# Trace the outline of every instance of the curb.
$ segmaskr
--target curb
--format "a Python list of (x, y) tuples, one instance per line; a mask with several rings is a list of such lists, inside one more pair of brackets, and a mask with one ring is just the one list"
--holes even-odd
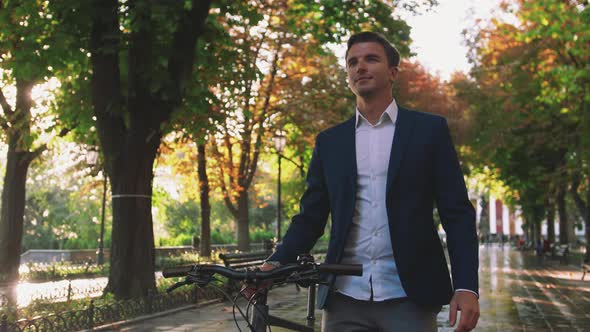
[(198, 308), (212, 304), (222, 302), (222, 298), (218, 299), (215, 299), (196, 304), (187, 305), (180, 307), (152, 314), (140, 316), (130, 319), (111, 323), (95, 327), (92, 329), (81, 330), (77, 332), (105, 331), (117, 331), (126, 326), (152, 319), (173, 314), (177, 312)]

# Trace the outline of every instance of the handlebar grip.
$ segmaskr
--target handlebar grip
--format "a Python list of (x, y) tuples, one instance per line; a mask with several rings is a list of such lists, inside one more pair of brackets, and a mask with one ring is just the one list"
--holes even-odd
[(363, 272), (362, 264), (319, 264), (319, 271), (322, 272), (332, 273), (340, 275), (362, 276)]
[(188, 272), (190, 272), (193, 268), (193, 266), (177, 266), (179, 267), (174, 267), (164, 268), (162, 271), (163, 277), (165, 278), (178, 277), (182, 277), (186, 276)]

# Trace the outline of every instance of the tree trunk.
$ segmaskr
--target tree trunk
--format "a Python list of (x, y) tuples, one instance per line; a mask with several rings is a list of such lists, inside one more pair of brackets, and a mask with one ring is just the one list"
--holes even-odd
[(539, 241), (543, 241), (542, 233), (542, 229), (541, 224), (542, 226), (542, 220), (543, 212), (541, 208), (535, 207), (533, 211), (534, 236), (535, 244)]
[(201, 212), (201, 228), (200, 251), (200, 255), (206, 257), (210, 257), (211, 253), (211, 239), (210, 222), (211, 206), (209, 200), (210, 187), (207, 173), (206, 156), (205, 148), (206, 144), (201, 144), (197, 144), (198, 156), (197, 154), (198, 162), (197, 170), (198, 172)]
[(584, 216), (585, 228), (586, 250), (585, 258), (584, 262), (590, 262), (590, 175), (587, 179), (586, 190), (586, 215)]
[(240, 192), (238, 199), (238, 217), (237, 230), (238, 246), (238, 250), (243, 251), (249, 251), (250, 249), (249, 227), (248, 204), (248, 192), (244, 190)]
[(140, 296), (146, 296), (149, 290), (155, 289), (155, 257), (152, 214), (151, 209), (153, 166), (160, 139), (159, 135), (152, 136), (151, 141), (146, 141), (145, 135), (138, 135), (138, 137), (129, 137), (123, 154), (115, 162), (116, 166), (112, 171), (111, 182), (113, 215), (112, 238), (110, 256), (111, 265), (108, 284), (106, 290), (112, 292), (119, 298), (125, 299)]
[(576, 174), (572, 183), (571, 189), (570, 191), (573, 197), (575, 204), (579, 211), (584, 221), (585, 225), (586, 252), (585, 257), (585, 262), (590, 262), (590, 175), (586, 179), (586, 201), (584, 201), (578, 192), (580, 181), (579, 174)]
[(18, 281), (22, 240), (26, 189), (26, 178), (30, 163), (45, 149), (44, 145), (33, 152), (29, 151), (30, 144), (31, 116), (30, 110), (32, 106), (31, 93), (34, 83), (30, 81), (16, 79), (16, 86), (17, 92), (15, 109), (10, 108), (2, 93), (2, 107), (6, 117), (3, 122), (11, 125), (3, 128), (7, 137), (8, 148), (4, 181), (2, 192), (2, 202), (0, 220), (0, 282), (13, 283)]
[(488, 193), (484, 193), (481, 195), (480, 202), (480, 207), (481, 205), (479, 228), (480, 236), (483, 236), (486, 240), (487, 238), (490, 233), (489, 212), (489, 206)]
[(28, 152), (16, 152), (16, 143), (13, 138), (9, 143), (3, 189), (2, 192), (2, 205), (0, 221), (0, 282), (14, 283), (18, 281), (18, 271), (20, 263), (20, 259), (23, 230), (23, 220), (25, 204), (26, 184), (26, 176), (30, 162), (27, 156)]
[(556, 199), (557, 201), (557, 208), (559, 219), (559, 231), (560, 229), (559, 240), (560, 244), (567, 244), (569, 241), (569, 228), (567, 214), (565, 197), (566, 193), (566, 188), (562, 184), (558, 190)]
[(547, 232), (547, 238), (550, 243), (555, 243), (555, 217), (556, 213), (555, 209), (555, 205), (552, 199), (548, 198), (545, 201), (546, 206)]

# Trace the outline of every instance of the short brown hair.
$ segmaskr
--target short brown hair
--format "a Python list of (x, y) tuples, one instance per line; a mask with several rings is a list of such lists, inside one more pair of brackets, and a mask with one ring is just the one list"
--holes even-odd
[(347, 43), (347, 48), (345, 56), (345, 60), (347, 59), (348, 53), (350, 49), (354, 44), (368, 42), (375, 42), (380, 44), (384, 48), (387, 58), (389, 66), (397, 67), (400, 63), (400, 54), (393, 44), (388, 41), (384, 36), (379, 33), (367, 31), (352, 35), (349, 39)]

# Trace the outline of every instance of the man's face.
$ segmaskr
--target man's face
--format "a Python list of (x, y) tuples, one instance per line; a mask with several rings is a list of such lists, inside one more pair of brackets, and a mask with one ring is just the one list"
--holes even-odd
[(349, 86), (355, 95), (365, 97), (377, 95), (390, 92), (392, 87), (392, 83), (398, 71), (397, 67), (390, 67), (384, 49), (379, 43), (373, 42), (363, 42), (352, 45), (348, 52), (346, 61), (346, 65), (349, 83)]

